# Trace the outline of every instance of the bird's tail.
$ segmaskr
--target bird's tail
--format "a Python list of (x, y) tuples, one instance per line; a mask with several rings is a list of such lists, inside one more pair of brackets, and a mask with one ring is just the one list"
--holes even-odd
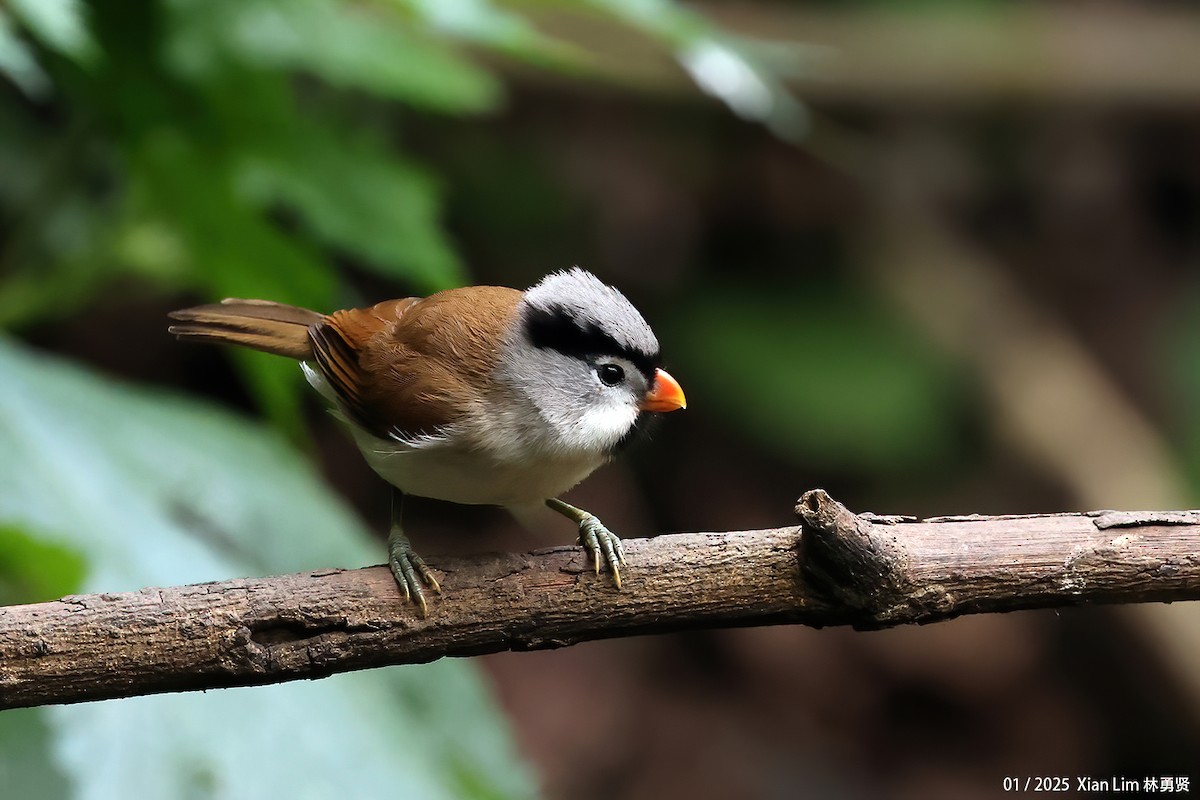
[(203, 305), (171, 312), (168, 316), (177, 322), (169, 327), (169, 331), (182, 339), (187, 339), (234, 344), (265, 352), (305, 361), (313, 357), (309, 327), (323, 319), (323, 315), (303, 308), (263, 300), (227, 299), (218, 304)]

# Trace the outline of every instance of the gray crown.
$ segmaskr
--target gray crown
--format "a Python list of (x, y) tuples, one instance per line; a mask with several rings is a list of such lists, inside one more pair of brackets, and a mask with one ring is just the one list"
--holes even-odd
[(554, 349), (572, 356), (619, 355), (627, 358), (648, 374), (652, 373), (660, 358), (659, 342), (647, 322), (623, 294), (583, 269), (576, 267), (552, 273), (524, 293), (523, 319), (530, 341), (537, 347)]

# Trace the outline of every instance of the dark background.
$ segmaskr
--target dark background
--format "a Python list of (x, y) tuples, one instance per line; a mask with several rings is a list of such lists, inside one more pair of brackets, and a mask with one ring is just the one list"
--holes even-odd
[[(292, 377), (264, 389), (222, 350), (179, 346), (163, 330), (167, 310), (250, 288), (279, 291), (271, 298), (334, 308), (465, 282), (528, 286), (550, 270), (581, 264), (622, 289), (655, 327), (690, 407), (665, 419), (650, 440), (567, 495), (625, 536), (785, 526), (802, 491), (819, 485), (855, 510), (924, 515), (1186, 507), (1195, 503), (1198, 470), (1200, 179), (1200, 20), (1185, 3), (911, 4), (724, 2), (699, 8), (760, 64), (778, 106), (790, 97), (806, 115), (744, 119), (698, 89), (673, 58), (690, 45), (680, 21), (633, 25), (613, 2), (578, 11), (553, 4), (507, 8), (587, 57), (565, 66), (537, 48), (463, 41), (402, 21), (494, 80), (495, 97), (474, 108), (404, 95), (295, 60), (230, 55), (215, 79), (184, 78), (156, 58), (155, 29), (95, 26), (110, 68), (83, 67), (27, 28), (16, 28), (56, 89), (41, 94), (0, 82), (8, 180), (0, 226), (0, 321), (30, 346), (66, 355), (121, 380), (172, 386), (257, 415), (288, 434), (375, 531), (386, 530), (387, 494), (336, 424)], [(874, 633), (778, 627), (638, 638), (479, 658), (548, 797), (993, 797), (1006, 776), (1187, 777), (1200, 757), (1200, 617), (1184, 605), (1019, 612)], [(268, 180), (242, 212), (263, 230), (224, 219), (219, 190), (201, 204), (192, 189), (232, 173), (240, 135), (252, 155), (291, 145), (252, 128), (270, 123), (246, 87), (262, 78), (327, 124), (330, 142), (369, 140), (371, 157), (420, 165), (413, 207), (371, 191), (360, 201), (377, 216), (339, 224), (282, 177)], [(424, 554), (518, 549), (571, 540), (567, 527), (535, 540), (498, 511), (421, 502), (408, 509), (410, 532)], [(140, 217), (169, 239), (158, 251), (112, 240)], [(173, 128), (195, 173), (182, 175), (151, 140)], [(312, 184), (342, 208), (355, 209), (337, 164)], [(178, 19), (147, 3), (142, 10), (160, 25), (222, 25), (222, 17)], [(295, 281), (301, 256), (328, 282)], [(262, 237), (298, 243), (303, 254), (278, 253)], [(407, 214), (420, 229), (407, 238), (389, 227)], [(372, 251), (373, 224), (398, 241)], [(166, 266), (144, 252), (176, 254)]]

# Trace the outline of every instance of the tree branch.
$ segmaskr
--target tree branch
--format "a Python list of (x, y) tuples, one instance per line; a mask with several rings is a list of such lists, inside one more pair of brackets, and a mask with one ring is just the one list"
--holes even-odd
[(1104, 512), (1028, 516), (911, 518), (852, 514), (820, 489), (806, 493), (797, 507), (803, 527), (742, 532), (682, 534), (625, 542), (629, 563), (623, 591), (617, 591), (606, 576), (596, 577), (581, 550), (572, 547), (432, 563), (446, 589), (423, 620), (400, 598), (388, 569), (333, 570), (124, 593), (87, 595), (0, 609), (0, 709), (314, 678), (352, 670), (500, 651), (560, 647), (586, 640), (694, 628), (792, 623), (873, 628), (938, 621), (965, 614), (1095, 603), (1174, 601), (1200, 598), (1200, 512)]

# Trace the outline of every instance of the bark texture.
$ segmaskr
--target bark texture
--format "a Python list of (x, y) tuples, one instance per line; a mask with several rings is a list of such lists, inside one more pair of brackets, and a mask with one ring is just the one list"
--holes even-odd
[(679, 534), (625, 542), (628, 561), (622, 592), (604, 575), (597, 577), (579, 548), (556, 548), (529, 553), (430, 562), (446, 592), (432, 598), (427, 619), (402, 600), (387, 567), (332, 570), (121, 593), (87, 595), (0, 609), (0, 709), (323, 677), (337, 672), (500, 651), (560, 647), (586, 640), (693, 628), (791, 623), (872, 628), (937, 621), (965, 614), (1095, 603), (1174, 601), (1200, 598), (1200, 512), (1094, 512), (1082, 514), (916, 518), (852, 513), (818, 489), (804, 494), (797, 507), (802, 526), (741, 532)]

